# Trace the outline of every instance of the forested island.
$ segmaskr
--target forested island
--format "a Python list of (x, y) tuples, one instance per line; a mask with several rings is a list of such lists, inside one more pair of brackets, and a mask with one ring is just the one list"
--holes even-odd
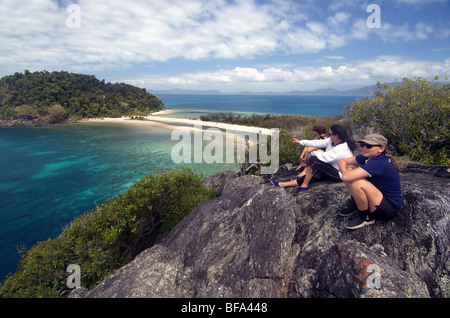
[(114, 117), (144, 115), (163, 109), (164, 105), (157, 97), (149, 93), (145, 89), (122, 83), (112, 83), (97, 79), (95, 76), (72, 73), (65, 71), (52, 72), (44, 71), (32, 72), (25, 70), (23, 74), (17, 72), (13, 75), (6, 76), (0, 79), (0, 126), (29, 125), (29, 126), (50, 124), (87, 118)]

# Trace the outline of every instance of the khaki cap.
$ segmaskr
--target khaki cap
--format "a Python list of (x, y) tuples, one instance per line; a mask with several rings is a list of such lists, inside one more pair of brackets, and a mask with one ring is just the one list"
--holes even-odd
[(359, 141), (362, 142), (366, 143), (370, 145), (379, 145), (385, 147), (387, 146), (388, 141), (384, 136), (377, 134), (370, 134), (363, 137), (365, 138)]

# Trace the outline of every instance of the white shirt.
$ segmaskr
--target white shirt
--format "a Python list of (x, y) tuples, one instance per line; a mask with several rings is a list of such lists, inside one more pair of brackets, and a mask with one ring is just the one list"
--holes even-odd
[(326, 148), (325, 152), (319, 151), (315, 151), (311, 152), (311, 155), (317, 157), (321, 161), (326, 163), (330, 163), (336, 170), (339, 170), (338, 162), (343, 159), (353, 157), (353, 154), (346, 142), (333, 146), (332, 142), (330, 138), (326, 139), (318, 140), (300, 140), (298, 144), (305, 146), (321, 148)]

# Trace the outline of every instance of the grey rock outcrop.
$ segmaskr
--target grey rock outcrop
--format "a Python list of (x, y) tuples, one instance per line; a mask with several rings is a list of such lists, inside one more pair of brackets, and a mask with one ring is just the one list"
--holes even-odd
[[(107, 278), (91, 291), (81, 290), (71, 293), (73, 297), (307, 297), (450, 297), (449, 277), (450, 265), (450, 209), (448, 179), (434, 177), (430, 171), (415, 168), (413, 172), (402, 175), (404, 206), (401, 214), (392, 221), (382, 222), (354, 231), (348, 231), (343, 226), (344, 219), (335, 213), (345, 206), (348, 196), (343, 183), (315, 182), (308, 192), (293, 197), (294, 188), (288, 189), (275, 188), (268, 180), (258, 176), (238, 176), (229, 172), (218, 174), (206, 180), (204, 184), (218, 188), (218, 197), (198, 207), (184, 219), (159, 243), (141, 253), (131, 262)], [(273, 178), (279, 180), (291, 178), (296, 172), (284, 165)]]

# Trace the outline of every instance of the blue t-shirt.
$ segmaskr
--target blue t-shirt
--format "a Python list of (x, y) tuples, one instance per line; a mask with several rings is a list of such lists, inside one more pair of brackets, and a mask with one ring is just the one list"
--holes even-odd
[(376, 187), (377, 187), (386, 199), (393, 207), (398, 212), (400, 212), (402, 207), (402, 201), (400, 177), (398, 172), (392, 163), (389, 157), (383, 154), (381, 154), (370, 159), (361, 155), (356, 156), (355, 158), (360, 167), (369, 175), (368, 180)]

